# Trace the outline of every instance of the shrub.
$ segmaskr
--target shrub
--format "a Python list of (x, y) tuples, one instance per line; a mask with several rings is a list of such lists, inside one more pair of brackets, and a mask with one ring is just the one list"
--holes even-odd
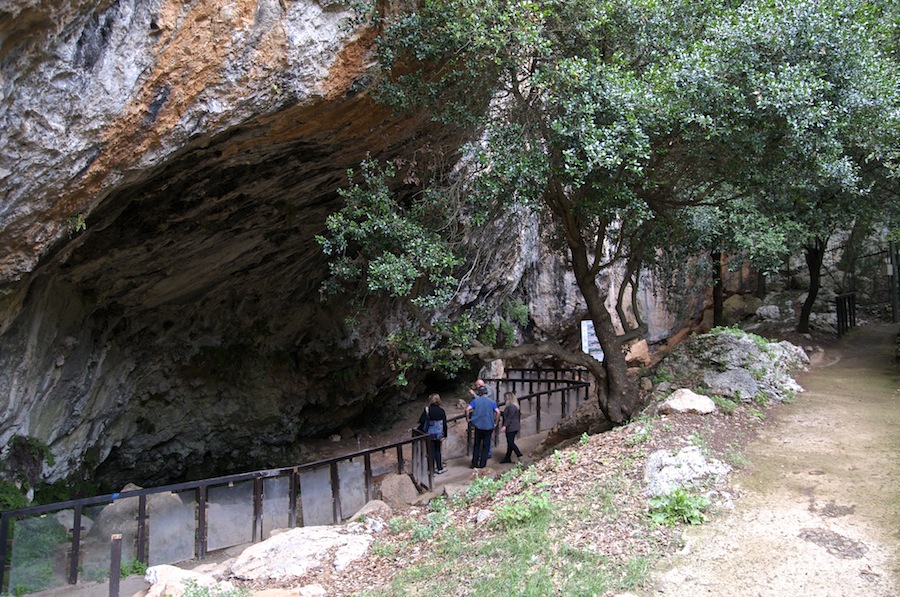
[(15, 484), (5, 479), (0, 478), (0, 510), (13, 510), (26, 507), (28, 503), (27, 497), (22, 492)]
[(52, 557), (60, 547), (68, 542), (68, 535), (65, 527), (52, 517), (34, 517), (16, 521), (13, 526), (13, 546), (11, 563), (10, 586), (14, 594), (21, 594), (39, 591), (49, 588), (53, 578), (53, 564)]
[(505, 499), (495, 513), (495, 524), (504, 527), (511, 527), (526, 523), (550, 512), (551, 504), (547, 493), (543, 492), (538, 495), (529, 490), (521, 494), (515, 495)]
[(133, 557), (126, 561), (120, 563), (120, 575), (122, 579), (132, 575), (145, 576), (148, 567), (146, 563), (142, 562), (136, 558)]
[(502, 486), (500, 482), (490, 477), (478, 477), (471, 482), (466, 489), (465, 494), (466, 500), (470, 502), (479, 497), (485, 495), (492, 498)]
[(650, 499), (650, 516), (652, 521), (658, 525), (671, 526), (681, 523), (685, 523), (693, 525), (699, 524), (705, 521), (706, 517), (703, 511), (709, 506), (709, 500), (703, 496), (693, 495), (682, 488), (678, 488), (667, 494), (655, 497)]
[(673, 381), (674, 377), (670, 371), (664, 367), (659, 366), (656, 370), (651, 380), (656, 384)]
[(730, 399), (726, 397), (719, 395), (711, 395), (711, 399), (718, 408), (724, 413), (728, 415), (733, 414), (738, 404)]

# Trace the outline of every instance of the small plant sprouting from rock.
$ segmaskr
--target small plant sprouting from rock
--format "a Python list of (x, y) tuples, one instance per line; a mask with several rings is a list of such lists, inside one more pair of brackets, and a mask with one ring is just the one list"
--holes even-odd
[(700, 524), (706, 520), (704, 510), (711, 504), (706, 497), (691, 494), (683, 488), (677, 488), (670, 493), (650, 498), (650, 518), (656, 525), (671, 526), (682, 523), (693, 525)]
[(76, 214), (66, 218), (66, 224), (70, 237), (78, 233), (86, 230), (86, 221), (83, 214)]
[(588, 432), (583, 432), (579, 440), (579, 446), (583, 446), (587, 444), (590, 440), (590, 436), (586, 433)]
[(660, 366), (656, 370), (652, 378), (653, 383), (656, 384), (673, 381), (673, 375), (669, 370), (664, 367)]

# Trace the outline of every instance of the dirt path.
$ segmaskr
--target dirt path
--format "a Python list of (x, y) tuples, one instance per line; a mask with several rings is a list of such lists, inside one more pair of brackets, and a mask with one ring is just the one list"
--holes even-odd
[(774, 419), (745, 450), (751, 464), (731, 481), (741, 495), (734, 510), (685, 532), (686, 548), (659, 572), (656, 595), (693, 596), (861, 596), (886, 597), (900, 595), (900, 377), (900, 368), (892, 361), (897, 325), (876, 325), (855, 329), (797, 380), (806, 390), (794, 402), (768, 411)]

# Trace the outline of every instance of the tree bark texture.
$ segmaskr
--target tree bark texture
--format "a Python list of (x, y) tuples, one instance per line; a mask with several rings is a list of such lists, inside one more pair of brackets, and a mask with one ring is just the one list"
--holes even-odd
[(806, 261), (810, 276), (809, 292), (805, 301), (801, 309), (797, 330), (799, 333), (809, 333), (809, 321), (816, 298), (821, 286), (821, 270), (824, 259), (825, 251), (827, 240), (820, 237), (816, 237), (811, 244), (807, 244), (804, 248)]

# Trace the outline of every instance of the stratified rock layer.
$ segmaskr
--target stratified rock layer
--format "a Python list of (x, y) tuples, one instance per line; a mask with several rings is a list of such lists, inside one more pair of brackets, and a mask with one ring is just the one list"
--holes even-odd
[(132, 480), (145, 484), (268, 463), (281, 465), (301, 456), (290, 448), (298, 437), (325, 433), (351, 418), (380, 410), (397, 394), (384, 353), (367, 340), (390, 326), (390, 311), (383, 311), (370, 330), (346, 328), (342, 303), (321, 303), (317, 290), (326, 270), (314, 236), (324, 230), (324, 218), (340, 204), (336, 190), (369, 151), (388, 158), (416, 150), (431, 126), (427, 116), (393, 116), (363, 93), (373, 31), (348, 26), (350, 14), (341, 5), (324, 2), (130, 1), (110, 3), (12, 3), (1, 13), (0, 184), (0, 370), (1, 442), (18, 433), (48, 442), (57, 458), (47, 477), (59, 479), (85, 462), (115, 485)]
[[(303, 461), (297, 439), (326, 434), (347, 424), (368, 425), (417, 392), (416, 385), (398, 390), (383, 339), (401, 316), (389, 305), (371, 304), (365, 317), (349, 328), (342, 298), (323, 302), (318, 291), (327, 269), (315, 237), (324, 231), (325, 217), (341, 205), (337, 190), (369, 152), (382, 160), (402, 158), (401, 167), (433, 159), (454, 163), (453, 140), (440, 151), (433, 140), (446, 135), (425, 114), (397, 115), (375, 104), (367, 92), (375, 31), (357, 23), (345, 4), (323, 0), (118, 0), (38, 2), (10, 0), (0, 10), (0, 444), (17, 434), (37, 438), (51, 447), (56, 463), (43, 473), (51, 481), (85, 469), (117, 489), (129, 481), (145, 485)], [(565, 271), (565, 260), (547, 254), (538, 224), (525, 213), (493, 223), (483, 236), (482, 261), (458, 299), (463, 304), (485, 304), (487, 316), (511, 294), (528, 301), (532, 317), (526, 332), (539, 340), (551, 336), (577, 348), (577, 322), (584, 309)], [(673, 319), (665, 310), (643, 309), (653, 338), (665, 337)]]

